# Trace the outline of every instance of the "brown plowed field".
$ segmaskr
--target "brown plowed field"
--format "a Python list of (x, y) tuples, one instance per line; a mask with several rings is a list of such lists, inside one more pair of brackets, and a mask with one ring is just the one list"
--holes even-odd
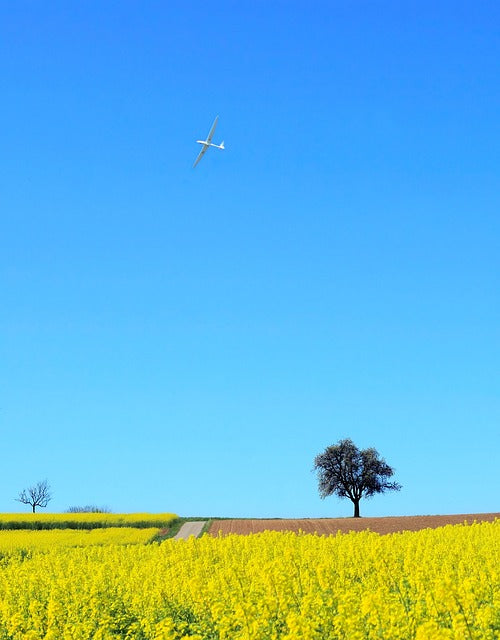
[(313, 533), (320, 535), (327, 535), (352, 531), (369, 530), (382, 534), (404, 531), (415, 531), (426, 528), (434, 528), (450, 524), (471, 523), (475, 521), (493, 521), (500, 517), (500, 513), (489, 513), (485, 514), (470, 514), (418, 516), (350, 518), (290, 519), (238, 519), (214, 520), (208, 533), (212, 535), (243, 534), (258, 533), (268, 530)]

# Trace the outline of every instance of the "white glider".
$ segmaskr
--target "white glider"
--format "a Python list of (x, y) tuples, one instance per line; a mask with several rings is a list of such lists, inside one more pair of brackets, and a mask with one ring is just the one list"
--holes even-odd
[(208, 135), (207, 139), (203, 141), (199, 140), (195, 141), (199, 144), (203, 145), (203, 146), (193, 166), (193, 169), (197, 165), (209, 147), (215, 147), (219, 149), (224, 149), (224, 141), (219, 145), (214, 144), (211, 142), (218, 120), (219, 116), (216, 117)]

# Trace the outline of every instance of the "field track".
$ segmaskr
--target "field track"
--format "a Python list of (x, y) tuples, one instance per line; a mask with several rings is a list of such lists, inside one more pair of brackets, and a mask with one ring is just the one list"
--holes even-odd
[(475, 521), (493, 521), (500, 517), (500, 513), (488, 513), (484, 514), (469, 514), (418, 516), (348, 518), (292, 519), (240, 519), (214, 520), (208, 533), (214, 536), (232, 534), (246, 534), (262, 532), (266, 530), (303, 532), (321, 535), (335, 534), (339, 531), (345, 533), (352, 531), (361, 531), (367, 529), (382, 534), (404, 531), (415, 531), (427, 528), (435, 528), (451, 524), (471, 523)]
[(192, 536), (197, 537), (200, 535), (202, 530), (205, 525), (205, 521), (188, 521), (183, 524), (181, 528), (178, 532), (174, 537), (176, 539), (187, 539)]

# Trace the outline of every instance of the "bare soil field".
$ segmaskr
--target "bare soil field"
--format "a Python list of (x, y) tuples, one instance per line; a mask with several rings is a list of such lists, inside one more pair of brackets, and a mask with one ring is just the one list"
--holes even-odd
[(487, 521), (491, 522), (500, 517), (500, 513), (487, 513), (485, 514), (468, 514), (413, 516), (387, 517), (298, 519), (238, 519), (214, 520), (209, 530), (209, 534), (214, 536), (232, 534), (246, 534), (262, 532), (268, 530), (313, 533), (320, 535), (330, 535), (339, 532), (346, 533), (352, 531), (370, 530), (382, 534), (406, 531), (415, 531), (427, 528), (435, 528), (451, 524), (472, 523), (476, 521)]

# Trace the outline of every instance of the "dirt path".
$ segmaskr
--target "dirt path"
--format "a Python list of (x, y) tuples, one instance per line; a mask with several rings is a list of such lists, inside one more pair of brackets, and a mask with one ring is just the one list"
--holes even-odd
[(262, 532), (266, 530), (303, 532), (308, 533), (316, 533), (320, 535), (328, 535), (335, 534), (339, 531), (344, 533), (369, 529), (375, 532), (383, 534), (404, 531), (415, 531), (426, 528), (434, 528), (451, 524), (471, 523), (475, 521), (493, 521), (500, 517), (500, 513), (490, 513), (486, 514), (466, 514), (423, 516), (381, 517), (377, 518), (342, 518), (330, 519), (326, 518), (316, 519), (240, 519), (214, 520), (208, 533), (214, 536), (232, 534), (246, 534)]
[(203, 528), (207, 521), (188, 521), (183, 524), (179, 531), (175, 536), (174, 539), (186, 539), (192, 536), (197, 537), (200, 535)]

